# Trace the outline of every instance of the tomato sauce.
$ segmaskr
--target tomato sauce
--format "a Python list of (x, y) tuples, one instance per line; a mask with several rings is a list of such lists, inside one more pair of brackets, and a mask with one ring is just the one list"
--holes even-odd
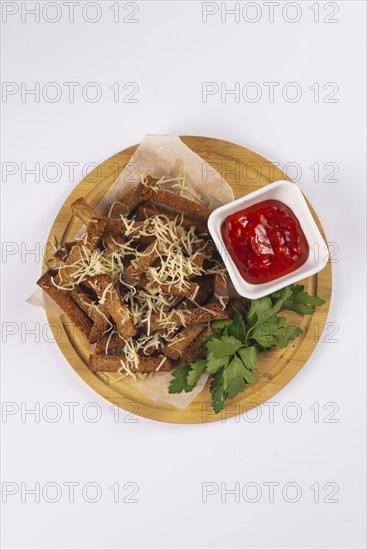
[(304, 264), (309, 254), (309, 248), (306, 238), (299, 222), (293, 211), (280, 201), (272, 200), (266, 200), (232, 214), (225, 219), (221, 228), (222, 239), (228, 251), (244, 280), (252, 284), (266, 283), (290, 273)]

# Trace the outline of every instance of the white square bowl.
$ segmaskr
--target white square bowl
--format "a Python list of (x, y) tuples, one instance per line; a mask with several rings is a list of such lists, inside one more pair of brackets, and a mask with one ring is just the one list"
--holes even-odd
[[(326, 266), (329, 256), (328, 249), (301, 192), (296, 184), (286, 181), (277, 181), (232, 202), (224, 205), (214, 210), (208, 218), (208, 227), (214, 242), (224, 262), (235, 289), (240, 295), (250, 299), (260, 298), (321, 271)], [(308, 258), (302, 266), (290, 273), (267, 283), (251, 284), (243, 279), (230, 255), (223, 241), (221, 233), (221, 227), (226, 217), (240, 210), (266, 200), (278, 200), (290, 208), (298, 219), (307, 240), (310, 251)], [(314, 254), (315, 250), (325, 250), (325, 254)]]

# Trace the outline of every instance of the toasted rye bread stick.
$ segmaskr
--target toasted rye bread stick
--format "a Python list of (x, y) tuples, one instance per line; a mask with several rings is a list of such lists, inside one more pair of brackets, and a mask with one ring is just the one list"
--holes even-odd
[(126, 193), (121, 197), (119, 197), (119, 203), (123, 205), (124, 209), (124, 214), (122, 215), (126, 216), (130, 215), (141, 202), (141, 198), (136, 196), (136, 188), (135, 186), (132, 188)]
[(107, 229), (105, 233), (106, 235), (110, 232), (117, 235), (122, 236), (126, 239), (132, 239), (132, 238), (138, 242), (149, 244), (156, 239), (154, 235), (142, 235), (139, 233), (143, 230), (144, 226), (143, 222), (139, 222), (132, 220), (122, 219), (118, 220), (106, 218), (102, 218), (105, 223), (106, 223)]
[(113, 351), (120, 348), (124, 346), (125, 341), (118, 333), (114, 333), (111, 335), (107, 334), (102, 336), (101, 338), (97, 340), (96, 344), (95, 353), (98, 354), (108, 354), (113, 353)]
[(104, 216), (103, 221), (108, 225), (109, 225), (119, 233), (125, 236), (128, 227), (130, 231), (129, 237), (133, 237), (134, 233), (138, 233), (143, 226), (143, 222), (136, 222), (133, 220), (127, 220), (126, 218), (122, 219), (111, 219)]
[(71, 292), (71, 297), (77, 304), (93, 321), (93, 326), (90, 333), (89, 340), (92, 343), (96, 343), (105, 333), (111, 325), (109, 322), (109, 313), (103, 305), (96, 304), (86, 291), (79, 286), (76, 286)]
[(104, 210), (103, 215), (104, 217), (108, 217), (110, 219), (114, 219), (119, 220), (122, 216), (126, 215), (127, 209), (123, 203), (118, 201), (116, 201), (110, 206)]
[(68, 254), (60, 249), (57, 256), (63, 263), (63, 265), (59, 267), (59, 272), (55, 280), (58, 285), (63, 286), (70, 285), (72, 282), (73, 276), (77, 273), (81, 266), (83, 258), (85, 262), (89, 261), (86, 256), (87, 252), (85, 249), (87, 249), (91, 252), (98, 248), (101, 242), (101, 238), (105, 229), (105, 223), (99, 220), (94, 219), (88, 224), (86, 232), (80, 240), (73, 243), (68, 243), (68, 247), (72, 246)]
[(119, 200), (115, 202), (104, 212), (104, 216), (113, 219), (119, 219), (123, 216), (127, 216), (131, 214), (136, 207), (141, 203), (141, 199), (135, 196), (136, 186), (129, 190), (129, 191), (119, 198)]
[(201, 269), (203, 265), (205, 259), (205, 255), (202, 253), (198, 253), (194, 256), (193, 257), (192, 262), (197, 268)]
[(196, 324), (183, 329), (168, 343), (162, 348), (162, 352), (166, 355), (172, 359), (176, 360), (182, 355), (185, 350), (205, 328), (206, 324)]
[(192, 226), (197, 234), (203, 234), (208, 233), (206, 222), (203, 222), (189, 217), (178, 211), (163, 205), (157, 205), (147, 202), (142, 202), (136, 210), (135, 217), (136, 221), (143, 221), (149, 217), (158, 216), (164, 216), (170, 220), (177, 220), (177, 223), (183, 226), (188, 231)]
[(124, 237), (120, 234), (116, 234), (110, 233), (104, 236), (104, 243), (105, 247), (112, 251), (114, 251), (119, 252), (125, 243), (126, 241)]
[(92, 322), (88, 317), (70, 297), (70, 292), (57, 289), (52, 282), (52, 272), (48, 271), (37, 281), (37, 285), (41, 287), (55, 302), (68, 317), (71, 321), (83, 334), (88, 339), (92, 328)]
[(159, 314), (152, 314), (150, 321), (150, 332), (156, 332), (163, 328), (177, 328), (181, 326), (188, 326), (192, 324), (205, 323), (212, 320), (228, 319), (228, 313), (222, 309), (217, 303), (206, 304), (205, 308), (198, 307), (196, 308), (184, 310), (172, 310), (166, 318), (161, 318)]
[(94, 218), (87, 224), (87, 229), (84, 235), (81, 240), (84, 244), (91, 252), (98, 248), (101, 243), (101, 239), (106, 227), (106, 223), (104, 221)]
[[(151, 281), (149, 278), (143, 275), (139, 281), (139, 286), (148, 290), (152, 290), (159, 289), (163, 293), (169, 294), (173, 296), (181, 296), (196, 301), (196, 297), (199, 291), (198, 284), (190, 282), (192, 278), (200, 276), (196, 273), (192, 273), (185, 281), (185, 284), (164, 282)], [(201, 269), (205, 258), (204, 254), (198, 253), (193, 256), (191, 262), (196, 268)]]
[(187, 214), (194, 219), (197, 219), (201, 221), (206, 222), (211, 212), (209, 209), (197, 203), (168, 191), (161, 190), (141, 184), (138, 184), (135, 197), (140, 197), (142, 201), (150, 201), (154, 203), (162, 204), (173, 208), (185, 214)]
[(103, 221), (107, 225), (114, 227), (117, 230), (124, 233), (127, 227), (119, 224), (120, 220), (117, 220), (102, 216), (98, 211), (89, 204), (87, 202), (82, 196), (81, 198), (75, 201), (71, 206), (74, 215), (82, 221), (86, 225), (93, 221), (98, 220)]
[(65, 242), (65, 244), (55, 252), (54, 257), (64, 262), (68, 256), (71, 250), (71, 249), (75, 244), (75, 242)]
[(122, 303), (119, 295), (113, 286), (112, 278), (108, 275), (96, 275), (84, 281), (85, 284), (90, 288), (95, 291), (101, 304), (106, 308), (116, 325), (118, 332), (125, 338), (133, 336), (138, 332), (132, 321), (129, 310), (126, 305)]
[(63, 248), (60, 248), (55, 252), (54, 257), (62, 262), (64, 262), (67, 258), (69, 254), (67, 250), (66, 249), (62, 247)]
[(139, 287), (143, 288), (149, 291), (153, 291), (156, 290), (164, 294), (168, 294), (174, 296), (181, 296), (189, 298), (194, 299), (199, 289), (198, 283), (188, 282), (184, 285), (165, 283), (160, 283), (153, 280), (149, 280), (144, 274), (139, 281)]
[(206, 353), (205, 349), (203, 349), (199, 346), (204, 342), (205, 342), (212, 333), (212, 330), (209, 325), (204, 331), (202, 331), (196, 339), (188, 346), (186, 348), (182, 354), (181, 359), (184, 364), (188, 364), (192, 362), (196, 358), (204, 356)]
[(201, 277), (196, 277), (193, 281), (199, 285), (199, 289), (194, 299), (186, 299), (180, 302), (176, 307), (181, 310), (190, 309), (196, 308), (198, 304), (201, 305), (205, 304), (211, 297), (213, 293), (214, 289), (214, 280), (213, 276), (205, 276)]
[[(197, 308), (198, 305), (202, 306), (212, 297), (214, 286), (214, 276), (205, 276), (203, 277), (197, 277), (195, 280), (200, 286), (197, 294), (194, 300), (189, 299), (185, 297), (182, 301), (175, 305), (175, 309), (179, 310), (191, 310)], [(170, 339), (174, 334), (176, 334), (179, 328), (179, 327), (175, 326), (170, 326), (166, 329), (160, 329), (164, 338), (166, 333)]]
[(65, 259), (62, 266), (58, 267), (58, 272), (54, 279), (56, 284), (60, 286), (68, 286), (68, 285), (72, 287), (73, 283), (73, 276), (77, 273), (80, 268), (80, 264), (83, 258), (83, 248), (82, 250), (83, 242), (78, 240), (71, 249), (69, 255)]
[[(126, 356), (90, 355), (89, 360), (89, 367), (92, 372), (116, 372), (121, 369), (123, 373), (123, 362), (126, 362)], [(139, 359), (139, 368), (129, 367), (130, 372), (137, 373), (146, 373), (160, 371), (168, 371), (172, 369), (172, 363), (168, 358), (161, 355), (158, 357), (147, 357), (141, 356)]]
[(74, 215), (78, 218), (86, 225), (94, 218), (99, 218), (102, 216), (82, 197), (72, 203), (71, 208)]
[(132, 285), (138, 283), (140, 278), (150, 265), (156, 260), (160, 257), (160, 248), (157, 240), (154, 240), (142, 253), (137, 259), (133, 260), (127, 269), (121, 273), (121, 278), (128, 284)]
[(227, 278), (225, 274), (216, 273), (214, 276), (214, 296), (217, 301), (222, 304), (228, 304), (229, 298), (227, 283)]

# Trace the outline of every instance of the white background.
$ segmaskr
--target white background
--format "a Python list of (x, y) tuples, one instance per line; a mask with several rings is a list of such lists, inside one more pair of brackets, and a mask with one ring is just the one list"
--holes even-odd
[[(7, 549), (210, 549), (364, 549), (364, 402), (365, 394), (364, 259), (365, 143), (364, 2), (318, 3), (320, 22), (315, 23), (315, 3), (299, 2), (282, 16), (283, 4), (275, 8), (273, 24), (269, 20), (269, 7), (260, 2), (249, 10), (247, 19), (261, 18), (254, 23), (225, 14), (221, 23), (221, 9), (233, 7), (233, 2), (212, 4), (215, 13), (202, 22), (202, 2), (140, 2), (136, 23), (122, 22), (135, 7), (120, 5), (120, 22), (113, 22), (112, 1), (100, 2), (101, 19), (93, 24), (82, 18), (83, 1), (75, 7), (75, 20), (71, 24), (65, 3), (59, 2), (61, 17), (57, 23), (47, 22), (58, 15), (52, 5), (38, 24), (30, 14), (21, 20), (25, 2), (2, 2), (2, 10), (19, 11), (2, 23), (2, 80), (28, 86), (58, 82), (63, 93), (58, 103), (19, 94), (3, 96), (3, 192), (2, 239), (9, 254), (3, 256), (2, 326), (3, 337), (2, 398), (9, 414), (2, 417), (2, 483), (14, 482), (14, 492), (2, 506), (2, 546)], [(212, 136), (239, 143), (282, 165), (296, 162), (302, 170), (298, 184), (315, 207), (329, 239), (340, 247), (333, 268), (333, 294), (328, 327), (311, 359), (295, 379), (273, 398), (274, 420), (265, 405), (240, 418), (202, 425), (171, 425), (129, 416), (108, 404), (81, 381), (55, 345), (25, 332), (39, 323), (41, 332), (47, 326), (44, 311), (25, 304), (41, 271), (40, 255), (23, 254), (43, 242), (61, 205), (83, 175), (85, 164), (101, 161), (142, 139), (146, 133)], [(255, 81), (263, 93), (258, 102), (215, 94), (202, 101), (202, 82), (223, 82), (228, 89)], [(55, 494), (52, 490), (36, 504), (31, 494), (21, 500), (21, 482), (28, 488), (52, 482), (59, 484), (63, 494), (57, 503), (46, 502)], [(114, 102), (111, 84), (138, 83), (137, 103)], [(103, 91), (101, 100), (93, 104), (82, 97), (81, 90), (87, 82), (97, 82)], [(98, 483), (103, 495), (96, 504), (83, 500), (82, 489), (87, 482)], [(59, 176), (50, 170), (46, 177), (23, 173), (38, 162), (41, 168), (53, 161), (63, 169)], [(282, 97), (283, 86), (290, 82), (297, 82), (303, 96), (294, 104)], [(221, 487), (242, 489), (252, 482), (247, 497), (227, 495)], [(69, 102), (65, 82), (79, 82), (74, 103)], [(128, 481), (139, 485), (136, 503), (122, 501), (131, 491)], [(46, 409), (49, 402), (56, 402), (63, 413), (59, 422), (49, 422), (56, 409)], [(21, 416), (21, 409), (36, 407), (42, 407), (39, 422), (31, 415)], [(77, 482), (75, 502), (70, 503), (65, 482)], [(120, 502), (115, 504), (110, 486), (118, 481), (122, 487)], [(328, 181), (326, 163), (338, 163), (335, 181)], [(202, 483), (211, 482), (214, 493), (202, 503)], [(263, 82), (279, 82), (272, 103)], [(339, 87), (332, 103), (324, 101), (334, 88), (322, 89), (330, 81)], [(102, 417), (97, 423), (87, 420), (97, 411), (86, 404), (96, 403)], [(77, 403), (74, 422), (70, 422), (66, 402)], [(318, 103), (309, 88), (317, 81), (321, 89)], [(316, 181), (310, 166), (320, 163), (320, 181)], [(320, 503), (309, 487), (317, 482), (320, 488)], [(271, 503), (267, 482), (278, 483)], [(78, 163), (71, 178), (65, 163)], [(335, 487), (334, 502), (323, 502)], [(95, 18), (92, 6), (85, 17)], [(294, 503), (295, 487), (302, 491)], [(297, 422), (290, 422), (296, 413), (301, 416)], [(258, 501), (250, 503), (258, 488)], [(324, 18), (339, 20), (328, 24)]]

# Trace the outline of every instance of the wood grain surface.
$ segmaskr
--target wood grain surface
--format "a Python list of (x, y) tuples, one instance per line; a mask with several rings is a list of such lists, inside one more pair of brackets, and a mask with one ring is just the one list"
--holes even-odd
[[(316, 310), (312, 316), (303, 317), (291, 312), (286, 312), (287, 319), (298, 324), (304, 330), (303, 334), (286, 348), (260, 354), (258, 358), (258, 366), (255, 373), (257, 382), (235, 398), (227, 401), (223, 412), (216, 415), (211, 408), (208, 384), (196, 399), (185, 409), (179, 409), (170, 405), (153, 401), (136, 391), (128, 379), (115, 386), (110, 386), (102, 375), (95, 375), (87, 367), (89, 347), (83, 338), (67, 319), (61, 318), (49, 306), (46, 310), (49, 323), (59, 347), (68, 362), (83, 380), (98, 393), (109, 401), (131, 413), (155, 420), (176, 423), (204, 423), (223, 419), (242, 413), (268, 400), (289, 382), (306, 363), (321, 337), (326, 321), (330, 303), (332, 283), (331, 267), (330, 260), (325, 268), (318, 274), (302, 281), (310, 294), (319, 296), (326, 300), (326, 304)], [(226, 141), (205, 137), (183, 136), (182, 140), (185, 144), (221, 173), (232, 187), (236, 198), (243, 196), (271, 182), (289, 178), (273, 164), (254, 152), (238, 145)], [(55, 239), (59, 244), (72, 239), (80, 226), (80, 222), (72, 216), (70, 206), (73, 201), (82, 196), (93, 205), (97, 204), (136, 150), (137, 145), (124, 150), (105, 161), (79, 183), (62, 206), (54, 222), (49, 235), (46, 251), (51, 251), (50, 241)], [(326, 242), (327, 241), (320, 223), (311, 206), (312, 212)], [(46, 270), (50, 252), (46, 252), (42, 270)], [(298, 395), (293, 395), (295, 401)]]

